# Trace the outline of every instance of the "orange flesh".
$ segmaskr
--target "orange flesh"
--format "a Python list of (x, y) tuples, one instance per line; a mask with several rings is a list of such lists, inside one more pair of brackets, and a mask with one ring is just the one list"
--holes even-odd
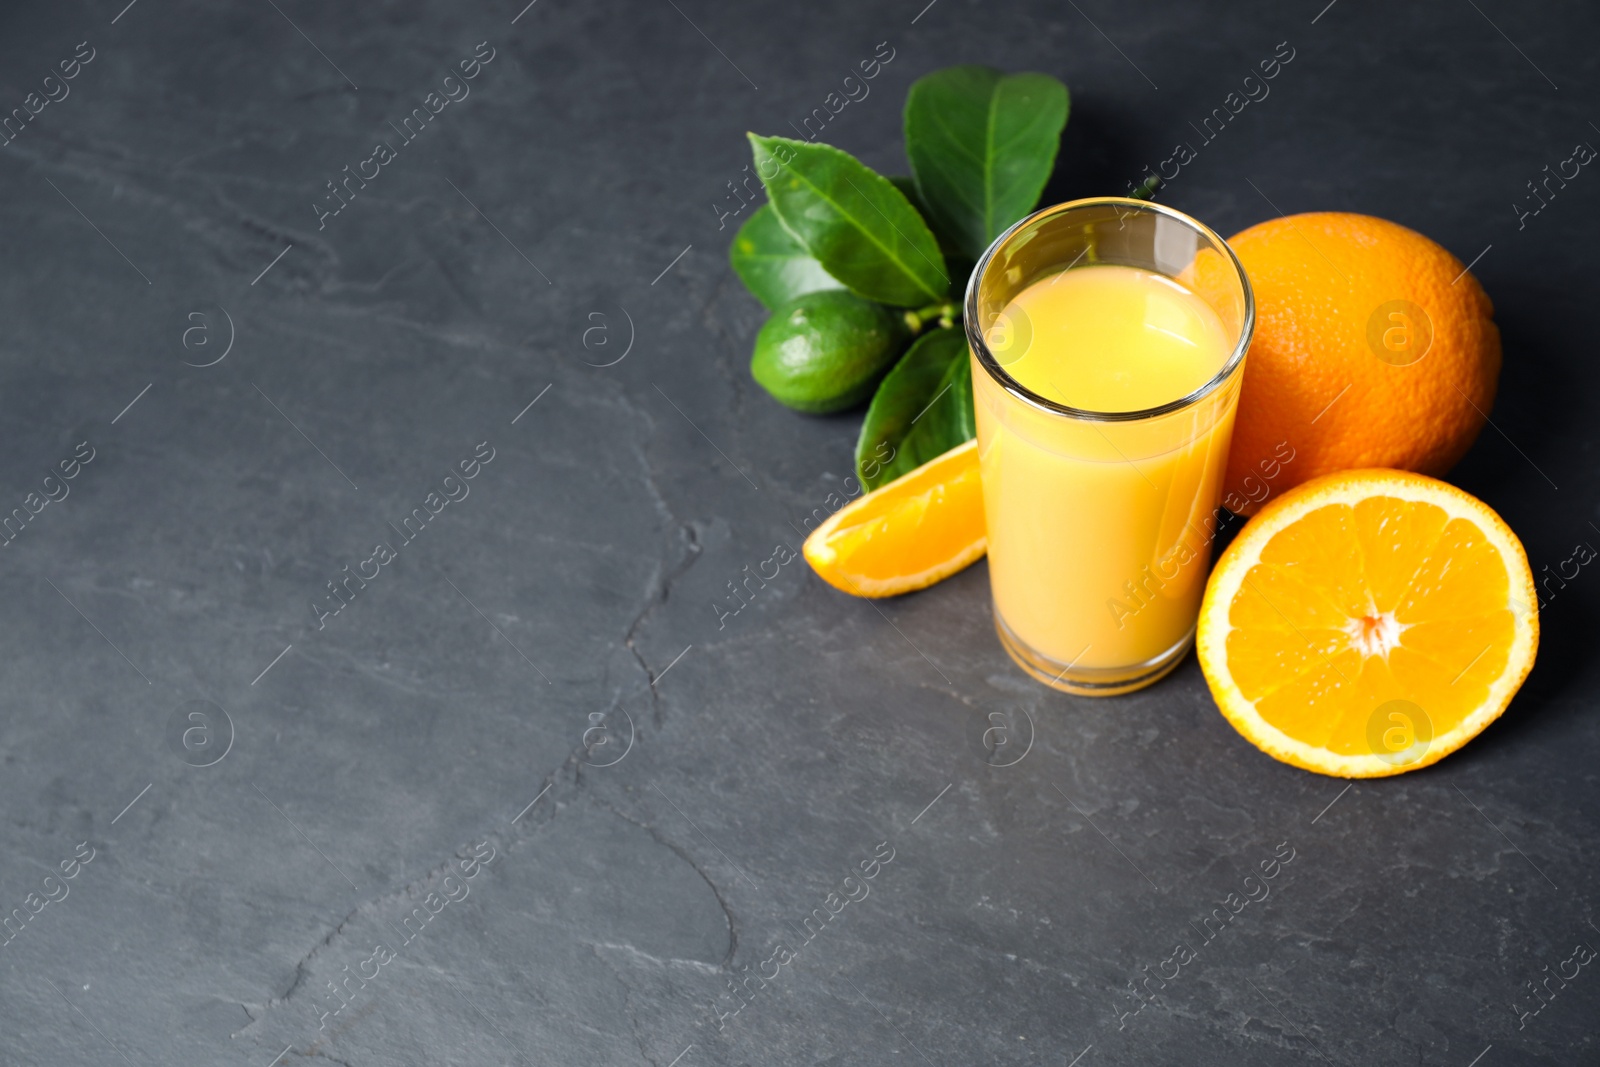
[(1489, 686), (1504, 672), (1513, 644), (1515, 621), (1510, 605), (1510, 586), (1504, 560), (1475, 523), (1449, 515), (1435, 504), (1378, 495), (1353, 505), (1332, 504), (1313, 510), (1271, 537), (1229, 607), (1228, 668), (1240, 692), (1267, 722), (1289, 736), (1341, 755), (1369, 754), (1368, 722), (1372, 709), (1392, 699), (1410, 700), (1425, 708), (1436, 736), (1453, 728), (1487, 699)]
[(979, 471), (974, 441), (939, 457), (843, 508), (808, 538), (804, 554), (820, 576), (843, 591), (864, 596), (893, 595), (922, 588), (966, 566), (984, 553), (985, 532)]

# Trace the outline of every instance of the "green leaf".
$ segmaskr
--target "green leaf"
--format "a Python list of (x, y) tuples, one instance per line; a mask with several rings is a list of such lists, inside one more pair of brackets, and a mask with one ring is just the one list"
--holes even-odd
[(843, 288), (839, 282), (826, 272), (818, 261), (784, 228), (770, 205), (762, 205), (737, 232), (729, 251), (730, 264), (749, 290), (771, 311), (808, 292)]
[(875, 489), (976, 436), (969, 351), (965, 335), (960, 328), (940, 328), (923, 335), (897, 363), (880, 384), (866, 414), (857, 446), (857, 473), (865, 489)]
[(903, 194), (890, 183), (845, 152), (828, 145), (781, 138), (762, 138), (750, 133), (756, 168), (766, 187), (771, 205), (786, 230), (801, 242), (831, 276), (862, 297), (895, 306), (912, 307), (943, 301), (950, 285), (945, 263), (931, 230)]
[(1034, 208), (1053, 168), (1070, 105), (1066, 86), (1051, 76), (1032, 73), (1005, 75), (991, 68), (969, 65), (949, 68), (924, 76), (912, 85), (907, 98), (904, 119), (906, 148), (918, 190), (931, 222), (972, 259), (978, 259), (996, 237)]
[[(888, 181), (907, 198), (908, 202), (926, 219), (926, 212), (920, 201), (920, 195), (916, 188), (915, 180), (909, 176), (901, 175), (892, 175), (887, 177)], [(940, 235), (935, 231), (936, 239)], [(944, 243), (940, 241), (942, 248)]]
[(944, 259), (950, 279), (948, 298), (958, 302), (963, 301), (970, 274), (975, 266), (975, 259), (971, 258), (953, 242), (949, 234), (933, 224), (928, 210), (922, 201), (914, 179), (908, 176), (897, 176), (888, 179), (908, 200), (931, 226)]

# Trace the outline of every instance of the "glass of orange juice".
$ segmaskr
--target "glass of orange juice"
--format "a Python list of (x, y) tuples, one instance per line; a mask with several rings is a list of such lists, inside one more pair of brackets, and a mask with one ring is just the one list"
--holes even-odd
[(1096, 198), (1049, 207), (1019, 222), (991, 245), (971, 276), (965, 300), (965, 327), (969, 338), (995, 624), (1004, 648), (1029, 675), (1053, 687), (1082, 695), (1114, 695), (1147, 686), (1174, 668), (1191, 645), (1220, 512), (1218, 506), (1244, 361), (1254, 323), (1253, 295), (1242, 266), (1224, 241), (1203, 224), (1169, 207), (1123, 198)]

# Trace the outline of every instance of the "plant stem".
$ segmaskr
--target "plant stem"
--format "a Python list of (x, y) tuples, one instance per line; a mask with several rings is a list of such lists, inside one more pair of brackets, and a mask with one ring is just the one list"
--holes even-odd
[(1129, 198), (1149, 201), (1153, 200), (1155, 194), (1165, 183), (1158, 175), (1150, 174), (1139, 186), (1128, 194)]
[(920, 334), (934, 321), (941, 327), (951, 327), (961, 314), (961, 310), (958, 304), (949, 301), (930, 305), (916, 310), (909, 309), (905, 310), (905, 320), (914, 336)]

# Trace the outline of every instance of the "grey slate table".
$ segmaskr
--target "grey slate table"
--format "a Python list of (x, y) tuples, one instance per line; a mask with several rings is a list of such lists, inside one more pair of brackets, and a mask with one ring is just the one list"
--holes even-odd
[[(1536, 215), (1527, 185), (1599, 134), (1593, 6), (1477, 0), (1250, 4), (577, 2), (351, 3), (11, 3), (0, 17), (0, 103), (14, 118), (1, 157), (0, 513), (23, 508), (2, 553), (0, 776), (0, 1063), (9, 1064), (788, 1064), (1581, 1064), (1597, 1062), (1600, 974), (1546, 981), (1595, 929), (1597, 617), (1600, 583), (1590, 566), (1548, 587), (1538, 667), (1505, 718), (1462, 752), (1423, 773), (1350, 786), (1272, 762), (1216, 713), (1192, 658), (1156, 688), (1103, 703), (1065, 697), (1025, 681), (992, 636), (983, 564), (927, 592), (876, 606), (837, 595), (799, 563), (767, 564), (849, 474), (856, 416), (809, 419), (778, 408), (747, 378), (748, 347), (763, 315), (725, 265), (750, 130), (786, 135), (874, 56), (870, 94), (830, 116), (823, 136), (890, 174), (902, 171), (899, 106), (915, 76), (960, 61), (1051, 72), (1071, 85), (1074, 109), (1051, 199), (1120, 191), (1187, 141), (1197, 152), (1162, 196), (1227, 233), (1282, 211), (1356, 209), (1417, 227), (1471, 262), (1496, 302), (1507, 360), (1493, 423), (1454, 476), (1517, 529), (1542, 577), (1597, 543), (1594, 325), (1600, 179), (1585, 171)], [(1294, 56), (1259, 99), (1207, 141), (1199, 122), (1284, 42)], [(735, 615), (728, 584), (779, 566)], [(1262, 862), (1275, 871), (1266, 898), (1232, 906)], [(404, 126), (432, 92), (455, 98)]]

